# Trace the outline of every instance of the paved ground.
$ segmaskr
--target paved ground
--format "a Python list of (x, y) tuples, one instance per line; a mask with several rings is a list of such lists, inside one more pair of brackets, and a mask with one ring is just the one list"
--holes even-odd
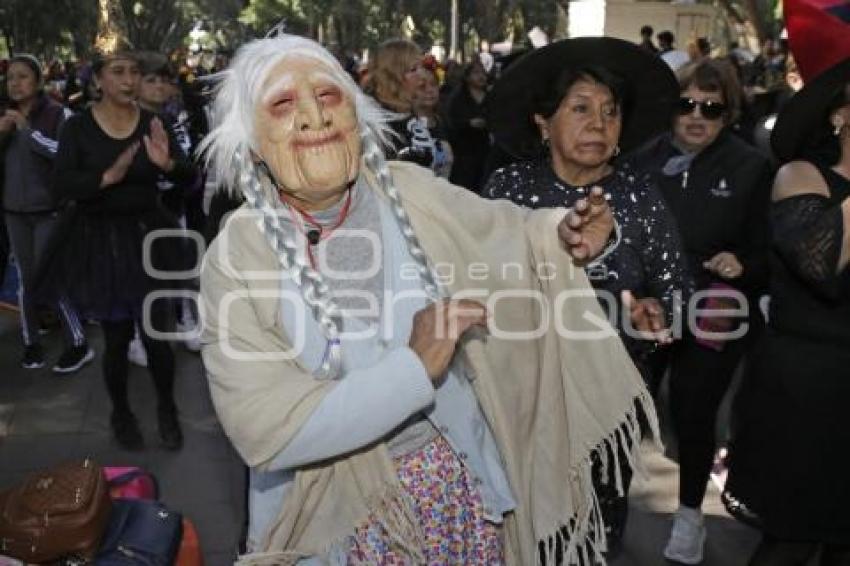
[[(73, 377), (57, 377), (48, 368), (27, 371), (19, 368), (20, 349), (16, 314), (0, 310), (0, 489), (16, 482), (28, 472), (71, 458), (91, 457), (104, 465), (140, 465), (152, 471), (160, 481), (162, 500), (196, 523), (208, 566), (230, 565), (242, 520), (243, 468), (215, 419), (198, 356), (177, 347), (178, 376), (176, 389), (186, 441), (184, 449), (175, 455), (154, 447), (140, 453), (126, 453), (111, 442), (108, 427), (109, 401), (100, 379), (99, 358)], [(646, 451), (649, 480), (636, 479), (632, 492), (632, 512), (626, 536), (624, 553), (611, 566), (648, 566), (665, 565), (661, 552), (669, 531), (671, 515), (675, 509), (677, 467), (673, 461), (656, 452)], [(726, 515), (712, 485), (706, 503), (708, 533), (705, 566), (744, 566), (757, 541), (757, 534)], [(131, 366), (131, 400), (150, 445), (155, 445), (155, 404), (153, 386), (146, 369)], [(43, 338), (49, 364), (61, 353), (60, 336), (55, 332)], [(102, 348), (99, 327), (89, 325), (90, 341), (99, 352)]]
[[(43, 338), (49, 366), (38, 370), (24, 370), (19, 367), (20, 350), (16, 315), (0, 311), (0, 487), (7, 487), (29, 472), (67, 459), (91, 457), (102, 465), (137, 465), (153, 471), (159, 481), (162, 500), (191, 519), (197, 527), (208, 566), (230, 565), (242, 522), (243, 467), (221, 431), (213, 412), (198, 356), (178, 347), (176, 392), (185, 436), (185, 449), (175, 454), (156, 447), (156, 405), (153, 384), (146, 369), (131, 365), (130, 384), (131, 403), (151, 448), (137, 453), (123, 451), (111, 441), (108, 421), (111, 406), (101, 380), (99, 358), (71, 377), (59, 377), (48, 368), (61, 351), (61, 338), (57, 332)], [(87, 326), (95, 350), (102, 351), (99, 327)]]

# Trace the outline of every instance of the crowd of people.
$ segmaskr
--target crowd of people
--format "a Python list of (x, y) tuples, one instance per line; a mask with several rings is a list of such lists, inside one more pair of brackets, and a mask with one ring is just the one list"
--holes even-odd
[[(465, 66), (442, 65), (407, 39), (380, 44), (359, 72), (314, 41), (281, 33), (245, 44), (206, 81), (190, 81), (165, 55), (120, 49), (97, 54), (82, 73), (44, 65), (33, 55), (15, 54), (5, 63), (0, 128), (4, 236), (20, 275), (21, 366), (37, 370), (48, 359), (39, 341), (41, 308), (57, 313), (66, 343), (52, 370), (72, 374), (97, 357), (88, 338), (96, 321), (103, 336), (102, 375), (112, 404), (111, 429), (116, 442), (131, 451), (146, 445), (126, 390), (130, 359), (148, 366), (157, 390), (159, 442), (169, 451), (182, 448), (172, 336), (202, 354), (217, 415), (249, 470), (247, 551), (239, 563), (593, 564), (618, 554), (628, 517), (628, 492), (643, 436), (660, 440), (653, 402), (666, 376), (679, 466), (679, 502), (663, 557), (685, 564), (700, 564), (707, 534), (701, 509), (718, 444), (728, 445), (730, 477), (724, 497), (731, 511), (763, 530), (752, 566), (801, 566), (817, 554), (822, 566), (850, 565), (850, 524), (843, 480), (847, 466), (850, 328), (850, 42), (794, 52), (770, 39), (760, 55), (713, 57), (708, 41), (695, 41), (689, 53), (675, 50), (673, 35), (643, 27), (639, 44), (603, 37), (562, 40), (494, 66), (492, 57), (475, 55)], [(741, 367), (744, 373), (728, 438), (715, 438), (719, 407)], [(790, 26), (793, 42), (817, 42), (817, 26)], [(779, 113), (771, 132), (759, 133), (766, 117)], [(203, 262), (193, 234), (203, 234)]]
[[(203, 229), (201, 210), (192, 211), (203, 191), (203, 178), (190, 158), (193, 146), (203, 134), (204, 116), (190, 118), (165, 55), (141, 52), (130, 58), (95, 57), (86, 68), (88, 79), (82, 92), (64, 89), (69, 95), (62, 105), (45, 86), (55, 79), (33, 55), (17, 54), (8, 61), (3, 83), (6, 98), (0, 123), (3, 163), (4, 248), (3, 269), (11, 252), (19, 273), (19, 304), (23, 347), (22, 368), (41, 369), (48, 359), (38, 340), (44, 327), (40, 309), (46, 306), (62, 320), (67, 346), (53, 366), (53, 372), (71, 374), (96, 358), (86, 338), (85, 320), (100, 324), (104, 338), (103, 373), (113, 406), (111, 423), (116, 439), (125, 448), (138, 449), (145, 445), (127, 396), (128, 360), (150, 367), (159, 397), (159, 432), (164, 447), (179, 450), (183, 439), (173, 395), (174, 361), (170, 343), (152, 338), (152, 328), (167, 332), (176, 320), (177, 328), (190, 331), (197, 325), (193, 300), (173, 305), (155, 302), (150, 322), (143, 321), (143, 300), (156, 286), (151, 270), (145, 267), (144, 237), (155, 229)], [(153, 244), (151, 255), (154, 269), (173, 269), (179, 265), (192, 265), (192, 247), (175, 240)], [(198, 352), (197, 337), (186, 331), (186, 345)], [(80, 93), (88, 99), (82, 106), (77, 103)]]

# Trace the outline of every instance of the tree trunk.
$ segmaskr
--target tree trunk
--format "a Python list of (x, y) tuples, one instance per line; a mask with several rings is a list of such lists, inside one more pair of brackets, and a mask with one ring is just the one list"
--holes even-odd
[(456, 60), (458, 60), (459, 51), (460, 23), (459, 0), (451, 0), (450, 38), (449, 58)]

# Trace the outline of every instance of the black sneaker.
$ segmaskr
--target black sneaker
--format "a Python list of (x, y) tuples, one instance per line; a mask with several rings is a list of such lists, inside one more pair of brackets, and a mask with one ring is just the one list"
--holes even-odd
[(44, 367), (45, 364), (43, 352), (42, 348), (40, 344), (34, 344), (27, 346), (25, 346), (23, 360), (22, 358), (21, 366), (26, 369), (36, 369)]
[(144, 439), (138, 426), (138, 422), (133, 414), (129, 412), (123, 413), (113, 412), (111, 419), (111, 425), (114, 437), (120, 446), (127, 450), (136, 451), (144, 449)]
[(158, 409), (158, 427), (162, 446), (167, 450), (174, 451), (181, 449), (183, 444), (183, 435), (177, 415), (176, 408), (166, 409)]
[(54, 372), (58, 373), (67, 374), (75, 372), (94, 358), (95, 354), (94, 350), (84, 343), (83, 345), (70, 347), (63, 352), (56, 364), (52, 368)]

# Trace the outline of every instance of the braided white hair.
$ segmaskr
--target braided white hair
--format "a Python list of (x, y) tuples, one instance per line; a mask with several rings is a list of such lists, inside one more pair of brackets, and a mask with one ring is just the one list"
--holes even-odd
[[(201, 144), (199, 151), (204, 154), (207, 164), (226, 189), (240, 192), (252, 208), (261, 214), (257, 224), (277, 254), (281, 267), (291, 274), (327, 341), (326, 351), (316, 378), (339, 378), (341, 370), (341, 319), (339, 310), (322, 276), (298, 252), (297, 242), (282, 227), (280, 217), (284, 210), (268, 174), (251, 158), (258, 153), (253, 135), (254, 110), (260, 86), (271, 69), (287, 56), (310, 57), (329, 69), (338, 84), (354, 103), (361, 140), (361, 151), (366, 167), (374, 174), (380, 188), (391, 201), (391, 209), (397, 221), (411, 255), (416, 262), (425, 292), (434, 301), (443, 295), (428, 257), (421, 246), (403, 206), (399, 192), (394, 185), (382, 148), (386, 143), (389, 130), (387, 122), (390, 115), (361, 91), (332, 55), (316, 42), (302, 37), (282, 34), (253, 41), (240, 48), (228, 69), (213, 78), (219, 80), (213, 108), (213, 128)], [(270, 183), (263, 183), (264, 176)]]
[(369, 130), (361, 132), (362, 152), (366, 166), (375, 176), (379, 186), (391, 201), (391, 209), (398, 223), (408, 248), (410, 254), (416, 262), (419, 274), (426, 293), (430, 299), (437, 301), (442, 295), (429, 258), (422, 248), (416, 235), (410, 223), (409, 217), (404, 207), (398, 190), (394, 185), (385, 157), (380, 145)]

